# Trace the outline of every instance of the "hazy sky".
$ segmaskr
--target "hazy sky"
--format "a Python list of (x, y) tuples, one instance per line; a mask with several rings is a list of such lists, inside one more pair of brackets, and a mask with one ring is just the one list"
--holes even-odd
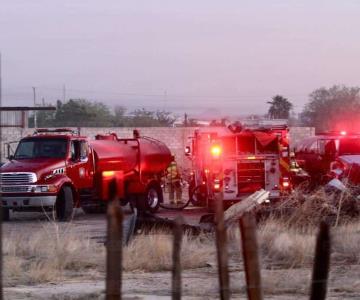
[(0, 51), (2, 55), (3, 105), (32, 105), (32, 86), (36, 87), (39, 103), (43, 97), (48, 103), (63, 98), (63, 85), (66, 85), (66, 97), (80, 97), (101, 101), (110, 105), (118, 104), (133, 108), (141, 107), (183, 111), (201, 111), (210, 108), (220, 109), (222, 113), (262, 113), (267, 110), (266, 101), (276, 94), (281, 94), (287, 97), (294, 103), (296, 111), (300, 111), (310, 92), (318, 87), (336, 84), (360, 85), (360, 1), (269, 1), (226, 1), (192, 0), (173, 1), (169, 0), (142, 1), (116, 0), (109, 1), (87, 0), (58, 1), (52, 0), (0, 0)]

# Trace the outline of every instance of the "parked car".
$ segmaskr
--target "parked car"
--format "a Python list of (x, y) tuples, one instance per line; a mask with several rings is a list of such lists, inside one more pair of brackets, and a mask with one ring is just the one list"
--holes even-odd
[(307, 138), (298, 143), (295, 148), (295, 157), (299, 166), (307, 172), (310, 176), (312, 184), (316, 185), (320, 184), (324, 184), (328, 182), (333, 178), (348, 179), (350, 178), (353, 183), (360, 181), (355, 175), (354, 171), (358, 169), (360, 164), (360, 134), (347, 134), (344, 132), (339, 133), (322, 134)]

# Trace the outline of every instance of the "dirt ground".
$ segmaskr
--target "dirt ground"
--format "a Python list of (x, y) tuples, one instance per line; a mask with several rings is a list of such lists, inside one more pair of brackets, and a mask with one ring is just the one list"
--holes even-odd
[[(104, 299), (104, 280), (88, 280), (84, 274), (84, 280), (78, 280), (74, 281), (70, 279), (61, 283), (53, 283), (30, 286), (18, 286), (5, 288), (5, 299)], [(308, 299), (308, 290), (310, 279), (311, 269), (299, 269), (295, 270), (262, 270), (265, 299)], [(125, 273), (123, 279), (123, 293), (124, 299), (170, 299), (171, 279), (169, 272), (142, 273), (135, 272), (133, 273)], [(219, 299), (218, 292), (218, 286), (216, 266), (209, 266), (208, 268), (188, 271), (183, 271), (183, 299)], [(360, 291), (360, 266), (345, 269), (342, 267), (337, 267), (332, 269), (330, 281), (330, 287), (328, 291), (328, 299), (359, 299)], [(231, 279), (232, 299), (246, 299), (244, 280), (244, 273), (235, 265), (230, 265), (232, 270), (230, 274)]]
[[(4, 292), (5, 299), (104, 299), (104, 271), (90, 272), (83, 270), (75, 278), (70, 275), (65, 278), (61, 282), (57, 281), (40, 284), (18, 285), (15, 281), (5, 287)], [(262, 277), (265, 299), (308, 299), (311, 276), (311, 265), (304, 267), (283, 269), (275, 264), (263, 262)], [(170, 271), (154, 272), (133, 271), (123, 273), (123, 291), (124, 299), (171, 299), (171, 275)], [(183, 271), (182, 277), (183, 299), (219, 299), (218, 292), (217, 266), (215, 259), (208, 261), (205, 267)], [(360, 264), (347, 264), (344, 260), (344, 264), (338, 263), (332, 265), (329, 282), (328, 299), (360, 299)], [(76, 215), (73, 222), (79, 235), (90, 233), (92, 238), (100, 243), (104, 240), (106, 224), (105, 215), (85, 215), (79, 210)], [(42, 228), (47, 221), (41, 214), (14, 214), (12, 221), (4, 224), (3, 230), (5, 235), (15, 231), (26, 231), (30, 234)], [(232, 293), (232, 299), (246, 299), (245, 281), (242, 263), (236, 256), (230, 256), (230, 282)], [(187, 223), (196, 224), (205, 211), (190, 209), (182, 213)], [(176, 212), (163, 211), (160, 215), (172, 218), (176, 216)]]

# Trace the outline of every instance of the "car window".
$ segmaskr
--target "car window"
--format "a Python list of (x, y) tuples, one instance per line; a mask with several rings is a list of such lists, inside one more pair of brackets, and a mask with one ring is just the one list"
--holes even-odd
[(88, 143), (85, 141), (81, 141), (80, 146), (80, 159), (83, 160), (87, 158), (88, 156), (89, 149), (88, 148)]
[(319, 142), (315, 141), (314, 142), (310, 144), (309, 149), (308, 147), (309, 152), (312, 152), (317, 153), (318, 151), (318, 143)]

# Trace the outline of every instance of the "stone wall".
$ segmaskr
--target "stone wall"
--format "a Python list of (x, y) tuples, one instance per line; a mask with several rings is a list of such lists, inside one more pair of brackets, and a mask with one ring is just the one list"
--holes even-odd
[[(142, 128), (137, 128), (140, 130), (140, 134), (144, 136), (148, 136), (164, 142), (171, 150), (176, 157), (179, 164), (185, 167), (189, 167), (189, 160), (184, 155), (184, 150), (185, 146), (190, 144), (190, 138), (196, 128), (189, 127), (185, 128), (180, 127), (178, 128), (150, 127), (146, 127)], [(120, 137), (126, 138), (127, 137), (132, 137), (133, 132), (133, 128), (128, 128), (119, 127), (115, 128), (81, 128), (81, 134), (89, 137), (94, 138), (96, 134), (115, 132)], [(13, 141), (17, 141), (21, 138), (32, 133), (34, 129), (8, 128), (3, 128), (1, 146), (4, 151), (2, 151), (3, 155), (2, 162), (6, 154), (4, 144)], [(308, 127), (292, 127), (290, 130), (290, 142), (292, 146), (298, 141), (304, 138), (315, 134), (314, 128)], [(14, 143), (13, 148), (15, 149), (16, 145)]]

